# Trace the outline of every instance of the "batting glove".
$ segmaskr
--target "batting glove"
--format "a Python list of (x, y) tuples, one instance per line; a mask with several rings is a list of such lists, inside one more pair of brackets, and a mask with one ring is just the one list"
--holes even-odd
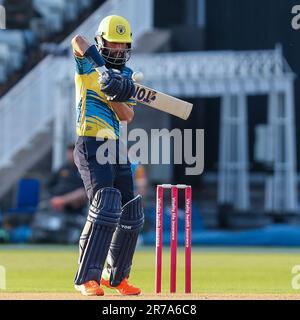
[(101, 84), (101, 90), (107, 97), (108, 95), (109, 100), (119, 102), (125, 102), (129, 100), (133, 95), (135, 90), (135, 86), (133, 80), (131, 79), (132, 71), (128, 67), (127, 73), (123, 74), (118, 70), (110, 69), (102, 74), (98, 82)]
[(114, 97), (121, 89), (121, 84), (122, 76), (119, 70), (110, 69), (107, 71), (102, 73), (102, 74), (99, 79), (99, 82), (101, 86), (101, 91), (106, 95), (110, 97)]

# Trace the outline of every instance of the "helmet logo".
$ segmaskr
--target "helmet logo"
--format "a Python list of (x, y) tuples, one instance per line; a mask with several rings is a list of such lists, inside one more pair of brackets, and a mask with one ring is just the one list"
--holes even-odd
[(117, 25), (116, 28), (116, 32), (121, 35), (123, 35), (126, 31), (126, 30), (125, 26), (121, 25)]

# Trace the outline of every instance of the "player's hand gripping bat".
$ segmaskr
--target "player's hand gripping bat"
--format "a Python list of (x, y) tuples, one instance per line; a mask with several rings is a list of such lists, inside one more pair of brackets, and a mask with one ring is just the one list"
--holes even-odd
[[(137, 83), (136, 83), (135, 87), (135, 91), (133, 97), (136, 101), (142, 104), (153, 108), (173, 115), (183, 119), (187, 120), (191, 112), (193, 106), (192, 104), (163, 93), (152, 89)], [(105, 62), (102, 58), (94, 45), (85, 52), (93, 62), (96, 70), (100, 74), (100, 78), (103, 73), (103, 77), (107, 76), (105, 65)], [(133, 80), (136, 82), (141, 80), (142, 76), (141, 72), (135, 72), (133, 75)]]
[[(141, 81), (143, 76), (141, 72), (134, 72), (132, 76), (132, 80), (136, 82), (135, 86), (135, 90), (134, 94), (132, 98), (141, 104), (146, 105), (153, 108), (173, 115), (183, 119), (187, 120), (192, 110), (193, 106), (191, 103), (182, 100), (152, 89), (137, 83)], [(96, 69), (101, 76), (102, 72), (100, 72)]]

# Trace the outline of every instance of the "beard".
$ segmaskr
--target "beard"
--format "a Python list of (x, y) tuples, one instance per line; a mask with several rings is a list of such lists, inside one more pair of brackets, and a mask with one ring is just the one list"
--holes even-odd
[(106, 61), (105, 62), (105, 67), (108, 69), (116, 69), (122, 71), (125, 65), (126, 64), (114, 64), (110, 62)]

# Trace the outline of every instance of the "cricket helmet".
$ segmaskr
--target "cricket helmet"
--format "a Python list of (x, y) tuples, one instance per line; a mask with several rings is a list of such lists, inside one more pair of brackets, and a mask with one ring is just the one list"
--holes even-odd
[[(129, 60), (131, 53), (132, 35), (131, 28), (129, 23), (124, 17), (116, 15), (111, 15), (104, 18), (100, 23), (95, 38), (99, 52), (101, 53), (105, 61), (112, 67), (117, 66), (124, 65)], [(123, 43), (127, 43), (127, 48), (123, 49), (113, 49), (108, 46), (106, 42)]]

